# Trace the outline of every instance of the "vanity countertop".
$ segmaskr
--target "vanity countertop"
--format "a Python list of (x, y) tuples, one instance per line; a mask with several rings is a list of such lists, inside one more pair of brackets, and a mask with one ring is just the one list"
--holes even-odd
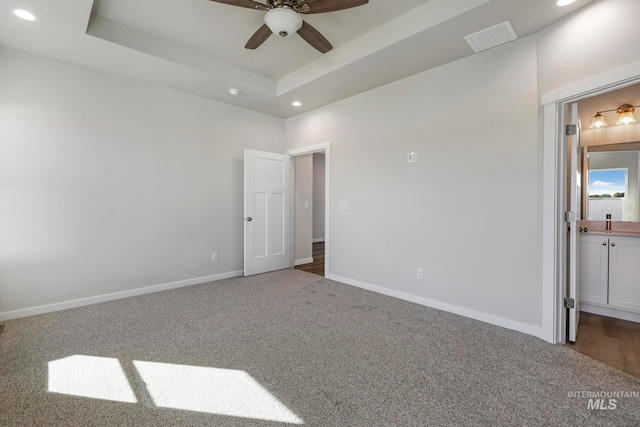
[(640, 222), (622, 222), (614, 221), (612, 224), (612, 231), (606, 231), (606, 221), (596, 221), (580, 220), (578, 225), (582, 229), (587, 229), (586, 234), (613, 235), (621, 237), (625, 236), (632, 237), (640, 237)]
[(588, 231), (582, 234), (593, 235), (604, 235), (608, 236), (629, 237), (640, 237), (640, 231), (629, 231), (613, 230), (609, 231), (601, 230), (594, 230), (588, 229)]

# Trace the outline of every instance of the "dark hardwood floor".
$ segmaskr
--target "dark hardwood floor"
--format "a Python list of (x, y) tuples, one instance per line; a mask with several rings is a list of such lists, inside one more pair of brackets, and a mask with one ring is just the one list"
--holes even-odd
[(633, 322), (581, 312), (576, 344), (566, 344), (571, 348), (583, 354), (636, 377), (640, 379), (640, 323)]
[(300, 270), (319, 275), (324, 277), (324, 264), (325, 260), (324, 251), (324, 242), (320, 242), (318, 243), (313, 243), (313, 263), (306, 264), (297, 266), (295, 268)]

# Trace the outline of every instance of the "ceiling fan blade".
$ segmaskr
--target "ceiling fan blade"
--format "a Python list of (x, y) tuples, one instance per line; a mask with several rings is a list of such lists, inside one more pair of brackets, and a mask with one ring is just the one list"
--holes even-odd
[(317, 30), (309, 24), (307, 22), (303, 22), (302, 27), (298, 30), (298, 34), (308, 43), (313, 47), (322, 53), (325, 53), (331, 50), (333, 47), (329, 41)]
[(263, 24), (253, 35), (249, 40), (245, 46), (245, 48), (250, 49), (255, 49), (258, 47), (271, 36), (272, 32), (266, 24)]
[(248, 8), (258, 10), (264, 10), (268, 9), (266, 5), (253, 0), (210, 0), (210, 1), (236, 6)]
[[(305, 0), (299, 4), (298, 9), (301, 13), (310, 14), (330, 12), (361, 6), (367, 4), (370, 0)], [(309, 6), (309, 9), (305, 11), (300, 9), (305, 5)]]

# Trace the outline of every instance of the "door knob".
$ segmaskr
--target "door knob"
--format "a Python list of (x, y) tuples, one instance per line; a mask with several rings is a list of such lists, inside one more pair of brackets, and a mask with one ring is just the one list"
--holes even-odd
[(250, 221), (248, 222), (252, 221), (252, 217), (247, 217), (247, 221)]

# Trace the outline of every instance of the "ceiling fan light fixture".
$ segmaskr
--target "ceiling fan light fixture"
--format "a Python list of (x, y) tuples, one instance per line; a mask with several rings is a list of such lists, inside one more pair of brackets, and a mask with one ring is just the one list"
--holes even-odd
[(282, 36), (280, 37), (285, 37), (289, 35), (294, 34), (302, 27), (303, 21), (299, 14), (293, 10), (285, 7), (279, 7), (268, 11), (265, 15), (264, 19), (265, 23), (273, 33)]

